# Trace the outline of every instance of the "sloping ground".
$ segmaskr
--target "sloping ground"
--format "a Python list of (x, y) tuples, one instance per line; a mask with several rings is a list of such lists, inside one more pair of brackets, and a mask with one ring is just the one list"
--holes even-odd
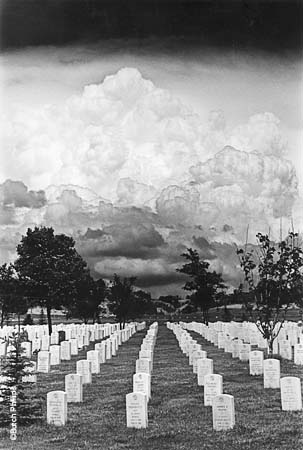
[[(84, 403), (80, 405), (68, 404), (68, 424), (64, 427), (49, 426), (45, 423), (25, 428), (19, 426), (17, 442), (11, 443), (7, 433), (0, 445), (0, 449), (45, 450), (91, 449), (108, 450), (199, 450), (203, 449), (216, 450), (301, 450), (303, 446), (303, 412), (281, 412), (279, 390), (264, 390), (262, 377), (249, 377), (248, 372), (248, 363), (233, 360), (230, 356), (207, 342), (198, 334), (192, 333), (214, 361), (214, 371), (223, 376), (224, 392), (235, 396), (236, 425), (233, 430), (226, 432), (213, 432), (212, 421), (211, 407), (203, 407), (203, 388), (198, 386), (194, 375), (186, 357), (181, 352), (174, 334), (163, 325), (160, 325), (155, 349), (152, 379), (152, 397), (148, 405), (149, 427), (144, 430), (126, 429), (125, 395), (132, 391), (132, 378), (135, 368), (135, 363), (145, 331), (136, 334), (119, 348), (118, 355), (101, 366), (101, 375), (93, 375), (93, 384), (84, 386)], [(44, 397), (46, 405), (46, 393), (51, 390), (64, 388), (64, 375), (75, 371), (76, 360), (84, 357), (84, 352), (78, 357), (73, 357), (72, 362), (65, 362), (55, 371), (50, 374), (39, 374), (37, 392)], [(287, 361), (281, 361), (281, 375), (295, 375), (303, 379), (303, 369)]]

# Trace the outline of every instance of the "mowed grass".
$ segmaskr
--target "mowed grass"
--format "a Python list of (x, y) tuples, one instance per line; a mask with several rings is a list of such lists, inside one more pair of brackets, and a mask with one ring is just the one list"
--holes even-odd
[[(118, 355), (101, 366), (101, 375), (93, 375), (92, 385), (84, 385), (84, 402), (80, 404), (68, 404), (68, 421), (65, 427), (57, 427), (46, 424), (46, 419), (43, 423), (26, 427), (18, 426), (18, 437), (16, 442), (11, 442), (7, 431), (2, 430), (0, 449), (37, 449), (46, 450), (53, 449), (146, 450), (160, 450), (164, 449), (179, 450), (199, 450), (204, 449), (219, 450), (298, 450), (303, 448), (303, 412), (281, 412), (279, 390), (264, 390), (262, 377), (250, 377), (248, 370), (248, 363), (237, 360), (213, 346), (196, 333), (191, 333), (207, 352), (208, 356), (214, 360), (214, 372), (223, 375), (224, 392), (235, 396), (236, 424), (235, 429), (225, 432), (215, 432), (212, 428), (212, 414), (211, 407), (203, 407), (203, 387), (198, 386), (196, 377), (188, 363), (188, 358), (181, 352), (174, 334), (163, 325), (159, 325), (159, 330), (155, 348), (152, 379), (152, 397), (148, 405), (149, 427), (144, 430), (127, 429), (126, 424), (125, 395), (132, 391), (132, 378), (139, 349), (146, 331), (136, 333), (130, 340), (119, 347)], [(46, 395), (50, 390), (64, 390), (64, 375), (75, 372), (76, 360), (83, 358), (86, 352), (82, 353), (52, 370), (50, 374), (38, 374), (37, 394), (43, 397), (44, 405), (44, 414), (46, 418)], [(286, 361), (281, 361), (281, 376), (291, 375), (303, 378), (303, 368)]]

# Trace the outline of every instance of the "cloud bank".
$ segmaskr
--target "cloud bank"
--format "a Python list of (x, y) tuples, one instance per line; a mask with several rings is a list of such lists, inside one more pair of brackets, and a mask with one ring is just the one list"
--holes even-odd
[(181, 264), (180, 253), (190, 246), (195, 246), (216, 270), (220, 270), (228, 283), (236, 286), (239, 280), (239, 271), (234, 245), (243, 242), (248, 231), (249, 240), (254, 242), (256, 232), (270, 232), (278, 238), (281, 219), (286, 232), (292, 217), (297, 228), (303, 224), (299, 211), (300, 202), (295, 168), (286, 158), (287, 146), (282, 134), (280, 120), (270, 112), (255, 114), (246, 122), (230, 129), (222, 111), (211, 111), (207, 122), (203, 123), (201, 118), (167, 91), (156, 87), (150, 80), (144, 79), (137, 69), (125, 68), (105, 78), (102, 83), (86, 86), (81, 94), (72, 96), (61, 106), (50, 105), (34, 110), (17, 109), (13, 119), (5, 118), (0, 170), (0, 225), (1, 229), (0, 262), (14, 258), (14, 247), (28, 226), (44, 224), (75, 237), (78, 249), (95, 273), (107, 279), (114, 271), (126, 276), (138, 275), (138, 285), (149, 288), (156, 292), (167, 292), (179, 289), (183, 279), (175, 270)]

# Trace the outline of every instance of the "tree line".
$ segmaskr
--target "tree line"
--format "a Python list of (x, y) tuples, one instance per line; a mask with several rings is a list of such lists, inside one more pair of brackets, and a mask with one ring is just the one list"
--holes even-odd
[(264, 338), (268, 340), (270, 348), (282, 325), (292, 304), (303, 308), (303, 254), (298, 234), (291, 231), (286, 238), (277, 244), (271, 241), (268, 235), (257, 234), (257, 246), (246, 245), (236, 249), (239, 259), (239, 267), (243, 272), (243, 280), (237, 289), (228, 293), (221, 274), (211, 270), (208, 262), (201, 259), (197, 251), (189, 247), (182, 255), (186, 262), (176, 270), (184, 276), (185, 282), (183, 288), (188, 294), (183, 302), (178, 295), (161, 296), (157, 299), (152, 299), (150, 293), (136, 288), (136, 277), (121, 277), (117, 274), (107, 283), (101, 278), (94, 280), (86, 263), (76, 249), (74, 239), (64, 234), (55, 234), (53, 228), (43, 227), (29, 228), (17, 247), (17, 258), (14, 263), (0, 265), (0, 327), (10, 312), (22, 316), (32, 307), (39, 306), (46, 310), (48, 326), (51, 334), (52, 326), (51, 309), (63, 309), (72, 317), (79, 318), (87, 323), (89, 319), (97, 321), (101, 312), (108, 311), (124, 326), (127, 320), (134, 320), (146, 314), (155, 314), (159, 311), (175, 313), (199, 311), (203, 322), (207, 323), (209, 319), (209, 310), (214, 307), (236, 302), (242, 304), (248, 318), (256, 323)]

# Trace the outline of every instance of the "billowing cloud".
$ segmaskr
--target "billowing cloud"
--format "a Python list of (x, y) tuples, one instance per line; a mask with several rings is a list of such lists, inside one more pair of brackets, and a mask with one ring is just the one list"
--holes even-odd
[(249, 240), (254, 243), (255, 233), (271, 231), (273, 236), (279, 237), (280, 219), (287, 230), (291, 217), (295, 218), (295, 226), (301, 228), (303, 220), (298, 211), (300, 204), (295, 167), (285, 157), (287, 147), (281, 132), (279, 119), (269, 112), (253, 115), (246, 123), (231, 128), (222, 111), (211, 111), (206, 123), (167, 91), (158, 88), (149, 80), (144, 79), (138, 70), (125, 68), (106, 78), (102, 83), (86, 86), (83, 92), (70, 98), (61, 106), (48, 106), (32, 111), (18, 110), (12, 119), (5, 122), (5, 144), (0, 171), (4, 183), (0, 185), (0, 225), (3, 237), (0, 243), (0, 259), (12, 259), (15, 245), (27, 228), (37, 225), (48, 225), (75, 238), (78, 250), (87, 260), (95, 274), (108, 278), (115, 272), (125, 276), (138, 276), (138, 285), (148, 287), (163, 286), (182, 286), (182, 277), (174, 270), (183, 262), (179, 255), (189, 247), (195, 247), (215, 270), (220, 270), (228, 283), (237, 285), (239, 278), (238, 262), (235, 258), (235, 243), (242, 243), (248, 232)]

